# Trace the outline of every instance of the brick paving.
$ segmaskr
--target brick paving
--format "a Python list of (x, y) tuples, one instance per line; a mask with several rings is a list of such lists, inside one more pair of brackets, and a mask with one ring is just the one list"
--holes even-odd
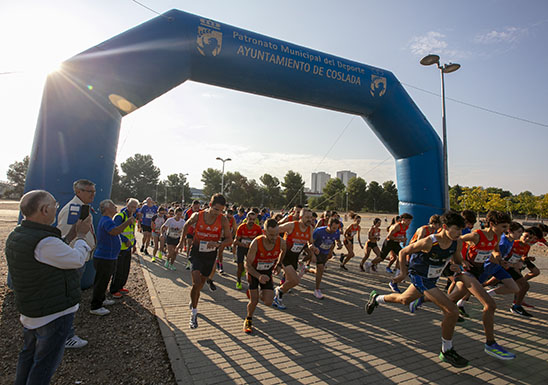
[(254, 316), (254, 334), (246, 335), (242, 330), (247, 301), (246, 293), (235, 289), (236, 266), (232, 261), (232, 255), (225, 252), (225, 275), (216, 275), (215, 280), (218, 289), (212, 293), (205, 286), (199, 302), (198, 329), (190, 330), (188, 324), (190, 311), (188, 307), (191, 282), (190, 272), (185, 270), (186, 258), (179, 255), (176, 264), (177, 271), (169, 271), (146, 256), (140, 260), (177, 381), (181, 384), (363, 384), (417, 384), (428, 383), (451, 384), (548, 384), (548, 298), (547, 257), (536, 261), (542, 274), (531, 282), (531, 289), (525, 301), (535, 305), (534, 318), (526, 319), (510, 314), (511, 297), (497, 296), (496, 333), (498, 342), (518, 355), (513, 361), (500, 361), (483, 353), (484, 338), (481, 320), (481, 305), (473, 298), (467, 307), (470, 318), (457, 325), (454, 342), (457, 351), (471, 362), (467, 368), (457, 369), (439, 360), (441, 312), (432, 304), (427, 304), (413, 315), (403, 306), (393, 305), (379, 306), (371, 316), (363, 312), (367, 296), (372, 289), (387, 295), (389, 276), (385, 273), (359, 273), (357, 256), (347, 266), (350, 271), (341, 271), (334, 259), (330, 262), (321, 286), (326, 299), (318, 300), (313, 296), (314, 275), (310, 274), (304, 276), (300, 286), (283, 298), (288, 310), (282, 311), (259, 304)]

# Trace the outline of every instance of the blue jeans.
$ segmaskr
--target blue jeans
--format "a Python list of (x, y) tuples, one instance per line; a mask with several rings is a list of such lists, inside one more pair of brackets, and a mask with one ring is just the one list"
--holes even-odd
[(74, 318), (74, 312), (56, 319), (45, 325), (36, 329), (30, 329), (24, 328), (24, 345), (22, 350), (19, 355), (19, 359), (17, 364), (15, 385), (20, 385), (49, 384), (50, 380), (60, 363), (62, 359), (65, 347), (65, 343)]

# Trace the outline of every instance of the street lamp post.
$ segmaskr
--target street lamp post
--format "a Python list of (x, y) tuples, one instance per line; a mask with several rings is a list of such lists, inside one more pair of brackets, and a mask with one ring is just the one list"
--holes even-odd
[(454, 72), (460, 68), (460, 64), (453, 63), (449, 63), (442, 65), (440, 63), (440, 58), (438, 55), (430, 54), (420, 60), (420, 64), (427, 66), (436, 64), (441, 74), (441, 89), (442, 93), (441, 97), (442, 101), (442, 125), (443, 155), (444, 177), (444, 185), (443, 189), (444, 197), (444, 206), (445, 210), (450, 210), (449, 194), (448, 167), (447, 144), (446, 112), (445, 103), (445, 95), (444, 74)]
[(231, 158), (221, 159), (223, 158), (217, 157), (216, 160), (222, 161), (223, 164), (222, 169), (222, 173), (221, 190), (221, 194), (225, 193), (224, 192), (224, 176), (225, 162), (230, 161), (231, 161)]
[(183, 178), (182, 191), (182, 205), (184, 208), (185, 202), (185, 186), (186, 176), (190, 175), (187, 173), (185, 173), (181, 175), (184, 179)]

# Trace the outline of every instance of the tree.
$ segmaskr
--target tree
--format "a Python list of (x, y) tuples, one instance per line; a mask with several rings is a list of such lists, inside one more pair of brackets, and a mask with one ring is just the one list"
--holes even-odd
[(209, 200), (211, 196), (221, 191), (221, 185), (222, 175), (221, 171), (213, 168), (208, 168), (202, 172), (202, 176), (201, 180), (204, 185), (203, 192), (207, 200)]
[(506, 200), (502, 198), (500, 194), (496, 193), (488, 193), (488, 198), (485, 204), (485, 209), (486, 211), (495, 210), (502, 211), (506, 211), (507, 205), (507, 204)]
[(387, 212), (398, 212), (398, 207), (399, 199), (398, 201), (397, 189), (393, 181), (385, 181), (382, 186), (383, 191), (380, 197), (379, 210)]
[(304, 193), (304, 187), (305, 183), (300, 173), (289, 170), (286, 174), (282, 183), (282, 185), (284, 188), (283, 194), (285, 199), (285, 204), (288, 206), (293, 206), (297, 204), (306, 204), (307, 200), (306, 196)]
[(122, 179), (119, 173), (118, 166), (115, 164), (112, 183), (111, 195), (111, 199), (115, 202), (121, 203), (125, 201), (131, 194), (123, 188), (121, 181)]
[(495, 187), (487, 187), (485, 190), (487, 191), (485, 192), (499, 194), (502, 199), (513, 196), (512, 195), (512, 193), (510, 191)]
[(344, 209), (345, 205), (346, 192), (346, 188), (344, 184), (341, 179), (337, 178), (333, 178), (328, 181), (326, 185), (323, 189), (323, 193), (321, 198), (324, 202), (322, 205), (326, 207), (329, 210), (335, 210)]
[(348, 193), (348, 204), (349, 210), (360, 211), (364, 207), (367, 194), (367, 184), (363, 178), (357, 177), (353, 177), (348, 181), (348, 185), (347, 189)]
[(535, 196), (529, 191), (524, 191), (517, 195), (516, 199), (517, 211), (522, 214), (526, 214), (526, 220), (530, 216), (535, 214), (536, 202)]
[(9, 165), (7, 173), (7, 178), (10, 183), (13, 186), (7, 191), (8, 195), (13, 196), (18, 198), (22, 196), (24, 191), (26, 176), (28, 169), (30, 157), (26, 155), (21, 162), (17, 161)]
[(121, 183), (122, 189), (126, 190), (130, 195), (141, 200), (149, 196), (154, 196), (159, 181), (160, 169), (154, 165), (153, 159), (151, 155), (134, 154), (134, 156), (129, 158), (120, 165), (124, 174), (121, 178)]
[(381, 196), (384, 190), (377, 181), (371, 181), (368, 186), (366, 195), (365, 206), (367, 211), (376, 212), (380, 211), (379, 206)]
[(472, 210), (478, 213), (483, 212), (488, 198), (488, 193), (481, 187), (472, 187), (474, 188), (467, 187), (463, 187), (463, 194), (459, 198), (459, 202), (462, 208)]
[(283, 201), (284, 199), (281, 191), (280, 182), (278, 178), (274, 177), (266, 173), (259, 178), (259, 179), (263, 186), (261, 188), (262, 195), (262, 199), (261, 206), (264, 206), (276, 208), (281, 208), (283, 205)]
[(463, 192), (463, 188), (459, 185), (457, 183), (457, 185), (450, 187), (449, 191), (450, 205), (451, 210), (460, 211), (463, 209), (459, 203), (459, 198), (462, 194)]
[(224, 190), (226, 198), (229, 202), (241, 205), (250, 206), (252, 201), (251, 196), (249, 191), (250, 185), (248, 179), (243, 175), (239, 172), (227, 172), (225, 175), (225, 186)]
[(537, 211), (540, 217), (543, 218), (548, 218), (548, 193), (541, 196), (540, 195), (537, 199)]
[(168, 175), (165, 181), (163, 182), (164, 186), (164, 190), (159, 190), (159, 194), (161, 197), (163, 192), (167, 197), (167, 202), (182, 201), (184, 196), (185, 203), (191, 201), (191, 191), (187, 180), (185, 175), (181, 173)]

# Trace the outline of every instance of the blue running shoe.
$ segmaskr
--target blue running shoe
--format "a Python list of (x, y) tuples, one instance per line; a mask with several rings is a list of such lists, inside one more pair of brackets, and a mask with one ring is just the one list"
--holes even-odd
[(394, 273), (393, 270), (392, 271), (390, 267), (386, 267), (386, 272), (390, 274), (393, 274)]
[(396, 283), (394, 283), (391, 281), (392, 282), (388, 282), (390, 283), (388, 284), (392, 292), (401, 293), (401, 292)]
[(499, 359), (504, 360), (509, 360), (513, 359), (517, 356), (516, 355), (506, 350), (496, 343), (489, 345), (485, 344), (485, 348), (484, 349), (485, 353)]
[(413, 313), (421, 306), (424, 301), (424, 297), (422, 296), (410, 303), (409, 308), (411, 313)]
[(278, 297), (274, 297), (272, 305), (276, 307), (280, 310), (285, 310), (286, 308), (286, 307), (283, 303), (282, 299)]

